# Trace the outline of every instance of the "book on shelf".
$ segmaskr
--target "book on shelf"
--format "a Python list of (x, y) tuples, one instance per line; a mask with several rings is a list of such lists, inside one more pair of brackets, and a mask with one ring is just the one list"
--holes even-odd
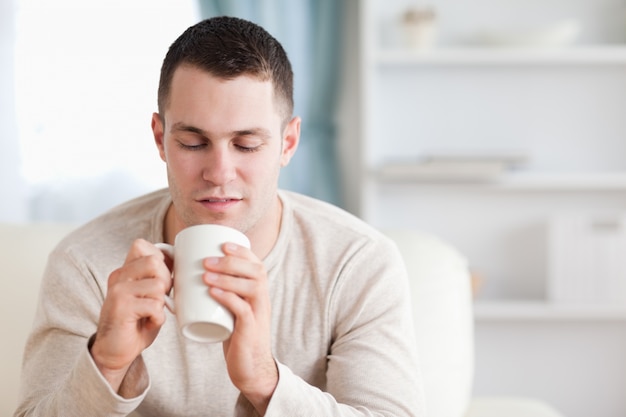
[(610, 304), (623, 305), (626, 300), (626, 215), (617, 215), (608, 217), (579, 214), (562, 214), (556, 216), (549, 222), (548, 233), (548, 295), (550, 300), (557, 303)]
[(401, 159), (384, 163), (379, 171), (383, 178), (392, 179), (398, 179), (409, 178), (413, 180), (434, 181), (487, 181), (496, 179), (506, 172), (516, 168), (526, 163), (527, 157), (521, 154), (473, 154), (461, 153), (457, 154), (447, 153), (443, 154), (428, 154), (413, 160)]

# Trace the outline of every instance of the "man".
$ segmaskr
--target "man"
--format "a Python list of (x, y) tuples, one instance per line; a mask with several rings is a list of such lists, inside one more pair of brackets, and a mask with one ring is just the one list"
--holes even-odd
[[(162, 66), (158, 97), (159, 113), (152, 116), (152, 129), (159, 153), (167, 167), (169, 188), (146, 195), (114, 209), (69, 235), (53, 252), (46, 271), (34, 328), (25, 351), (21, 403), (15, 415), (122, 416), (137, 410), (143, 416), (372, 416), (422, 416), (423, 401), (417, 372), (406, 273), (397, 250), (390, 241), (346, 212), (311, 198), (277, 189), (279, 173), (296, 151), (300, 133), (300, 118), (293, 117), (292, 70), (282, 46), (260, 27), (241, 19), (222, 17), (203, 21), (185, 31), (170, 47)], [(204, 280), (212, 296), (234, 313), (234, 333), (222, 345), (201, 344), (182, 338), (174, 318), (164, 307), (164, 296), (172, 289), (171, 263), (153, 244), (162, 241), (172, 243), (176, 234), (185, 227), (206, 223), (224, 224), (244, 232), (251, 242), (251, 250), (231, 243), (223, 246), (224, 258), (206, 258)]]

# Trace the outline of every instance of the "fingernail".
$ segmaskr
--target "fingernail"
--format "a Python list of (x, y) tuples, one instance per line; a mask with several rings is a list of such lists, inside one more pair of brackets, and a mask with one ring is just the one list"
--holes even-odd
[(206, 279), (211, 282), (213, 282), (217, 281), (218, 275), (218, 274), (211, 272), (207, 272), (205, 275)]
[(238, 247), (237, 246), (236, 244), (230, 243), (225, 243), (225, 249), (229, 251), (236, 251)]
[(219, 261), (218, 257), (208, 257), (207, 259), (206, 257), (206, 262), (214, 265), (218, 263)]

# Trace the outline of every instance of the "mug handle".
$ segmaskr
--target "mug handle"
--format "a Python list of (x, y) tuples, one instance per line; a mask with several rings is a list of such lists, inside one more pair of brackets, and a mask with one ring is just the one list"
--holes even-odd
[[(155, 243), (155, 246), (167, 255), (173, 260), (174, 258), (174, 248), (172, 245), (165, 243)], [(172, 297), (166, 294), (164, 300), (165, 304), (168, 309), (172, 314), (176, 314), (174, 301)]]

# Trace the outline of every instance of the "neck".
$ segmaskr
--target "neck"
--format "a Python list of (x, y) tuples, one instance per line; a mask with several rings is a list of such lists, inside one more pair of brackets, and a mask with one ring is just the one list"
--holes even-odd
[(246, 234), (250, 240), (252, 250), (259, 259), (263, 259), (267, 256), (274, 246), (278, 237), (280, 230), (283, 208), (282, 202), (277, 195), (274, 205), (270, 208), (268, 212), (271, 213), (267, 218), (259, 222), (252, 228), (246, 232)]
[[(264, 259), (272, 249), (279, 235), (283, 209), (282, 201), (276, 195), (276, 200), (268, 211), (269, 215), (264, 219), (260, 221), (253, 227), (245, 232), (251, 243), (251, 249), (259, 259)], [(173, 202), (168, 209), (164, 219), (163, 236), (163, 241), (170, 244), (174, 244), (176, 234), (181, 230), (186, 227), (177, 217), (175, 208)]]

